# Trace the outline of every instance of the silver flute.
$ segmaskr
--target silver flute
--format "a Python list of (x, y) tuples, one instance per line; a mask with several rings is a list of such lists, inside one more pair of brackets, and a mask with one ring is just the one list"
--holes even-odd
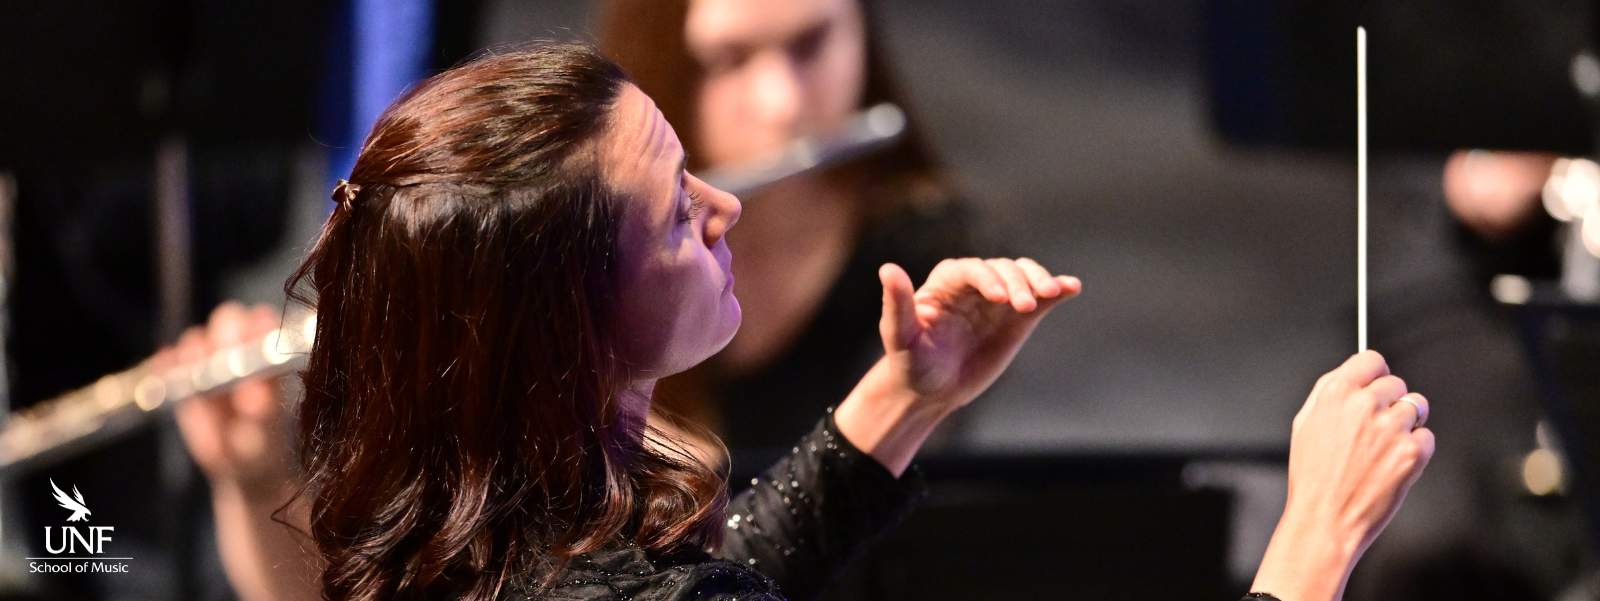
[(0, 428), (0, 471), (9, 471), (22, 466), (36, 466), (95, 447), (170, 411), (180, 401), (195, 396), (223, 391), (245, 378), (280, 375), (300, 368), (311, 347), (315, 331), (315, 314), (307, 310), (287, 315), (282, 325), (256, 340), (218, 350), (202, 360), (158, 370), (150, 358), (124, 371), (105, 375), (89, 385), (12, 413)]
[[(203, 360), (158, 371), (148, 359), (126, 370), (103, 376), (90, 385), (11, 413), (0, 426), (0, 474), (35, 467), (96, 448), (164, 414), (186, 398), (223, 391), (246, 378), (278, 376), (301, 369), (312, 346), (316, 324), (314, 312), (304, 310), (286, 315), (283, 324), (261, 338), (217, 351)], [(789, 177), (841, 164), (891, 146), (906, 133), (906, 117), (900, 108), (884, 102), (852, 116), (842, 127), (826, 134), (797, 139), (770, 158), (706, 174), (705, 181), (736, 195), (747, 195)]]
[(837, 129), (824, 134), (798, 138), (770, 157), (704, 174), (703, 179), (714, 186), (737, 196), (744, 196), (793, 176), (838, 165), (891, 146), (906, 134), (907, 120), (903, 110), (891, 103), (881, 103), (855, 114)]

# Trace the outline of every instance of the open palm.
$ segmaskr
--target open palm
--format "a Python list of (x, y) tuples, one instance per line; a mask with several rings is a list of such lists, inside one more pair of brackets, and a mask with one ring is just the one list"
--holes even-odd
[(884, 308), (880, 328), (888, 361), (918, 396), (953, 408), (965, 405), (993, 383), (1009, 364), (1043, 316), (1059, 303), (1080, 293), (1082, 284), (1074, 277), (1054, 275), (1031, 259), (948, 259), (936, 266), (920, 289), (913, 290), (909, 276), (899, 267), (889, 263), (879, 270), (884, 289)]

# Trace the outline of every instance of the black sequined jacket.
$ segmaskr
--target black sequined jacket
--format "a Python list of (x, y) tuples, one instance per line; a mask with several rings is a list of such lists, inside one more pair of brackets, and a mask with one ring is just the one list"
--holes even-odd
[(816, 599), (833, 578), (879, 534), (897, 522), (925, 492), (925, 484), (914, 467), (897, 480), (878, 462), (854, 447), (839, 434), (830, 413), (784, 457), (752, 482), (750, 488), (730, 501), (722, 546), (715, 555), (694, 551), (659, 557), (629, 545), (576, 558), (549, 590), (535, 594), (524, 591), (502, 597), (507, 601), (524, 599), (544, 601), (653, 601), (686, 600), (723, 601), (802, 601)]
[[(898, 522), (926, 492), (926, 485), (915, 466), (898, 479), (840, 435), (830, 413), (784, 457), (751, 482), (751, 487), (730, 501), (723, 546), (715, 555), (697, 550), (658, 557), (631, 545), (575, 558), (549, 590), (537, 593), (521, 588), (501, 596), (504, 601), (815, 601), (844, 567), (861, 553), (872, 540)], [(1241, 601), (1278, 600), (1271, 596), (1255, 592)]]

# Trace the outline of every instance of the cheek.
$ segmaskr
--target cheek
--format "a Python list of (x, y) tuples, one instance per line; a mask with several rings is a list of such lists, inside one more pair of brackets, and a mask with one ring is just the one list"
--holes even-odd
[(655, 370), (673, 337), (673, 318), (677, 308), (674, 303), (666, 302), (672, 278), (663, 277), (662, 258), (659, 249), (662, 243), (638, 228), (628, 228), (621, 234), (616, 296), (617, 300), (616, 335), (619, 354), (630, 364), (641, 370)]
[(672, 280), (653, 277), (647, 272), (625, 284), (620, 291), (619, 320), (619, 352), (633, 367), (648, 372), (658, 372), (672, 363), (670, 357), (678, 351), (674, 348), (681, 336), (681, 324), (683, 313), (680, 290), (675, 287)]
[(859, 36), (854, 39), (840, 31), (820, 53), (807, 74), (810, 92), (808, 105), (815, 110), (813, 126), (826, 129), (840, 126), (860, 105), (865, 86), (865, 47)]
[(697, 242), (693, 248), (683, 253), (670, 283), (663, 283), (664, 292), (657, 301), (664, 305), (670, 304), (677, 308), (670, 318), (673, 322), (674, 337), (669, 344), (670, 350), (667, 359), (673, 369), (687, 369), (713, 355), (729, 342), (740, 323), (742, 316), (738, 303), (723, 274), (723, 267), (710, 250)]
[(690, 239), (675, 253), (663, 252), (632, 270), (624, 270), (621, 290), (620, 351), (633, 366), (659, 376), (687, 369), (709, 357), (726, 344), (739, 324), (740, 310), (732, 294), (724, 294), (719, 265), (705, 247), (694, 248)]

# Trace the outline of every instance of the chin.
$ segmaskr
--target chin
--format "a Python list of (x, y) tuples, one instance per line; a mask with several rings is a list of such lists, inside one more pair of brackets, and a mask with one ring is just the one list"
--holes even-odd
[(718, 353), (729, 344), (738, 330), (742, 323), (742, 308), (734, 294), (730, 292), (726, 296), (721, 322), (724, 329), (715, 346)]
[(731, 341), (742, 323), (742, 309), (733, 294), (724, 294), (723, 304), (716, 317), (717, 324), (702, 352), (698, 352), (691, 355), (680, 355), (693, 357), (693, 361), (685, 361), (685, 365), (668, 370), (667, 375), (679, 373), (692, 368), (704, 362), (723, 350)]

